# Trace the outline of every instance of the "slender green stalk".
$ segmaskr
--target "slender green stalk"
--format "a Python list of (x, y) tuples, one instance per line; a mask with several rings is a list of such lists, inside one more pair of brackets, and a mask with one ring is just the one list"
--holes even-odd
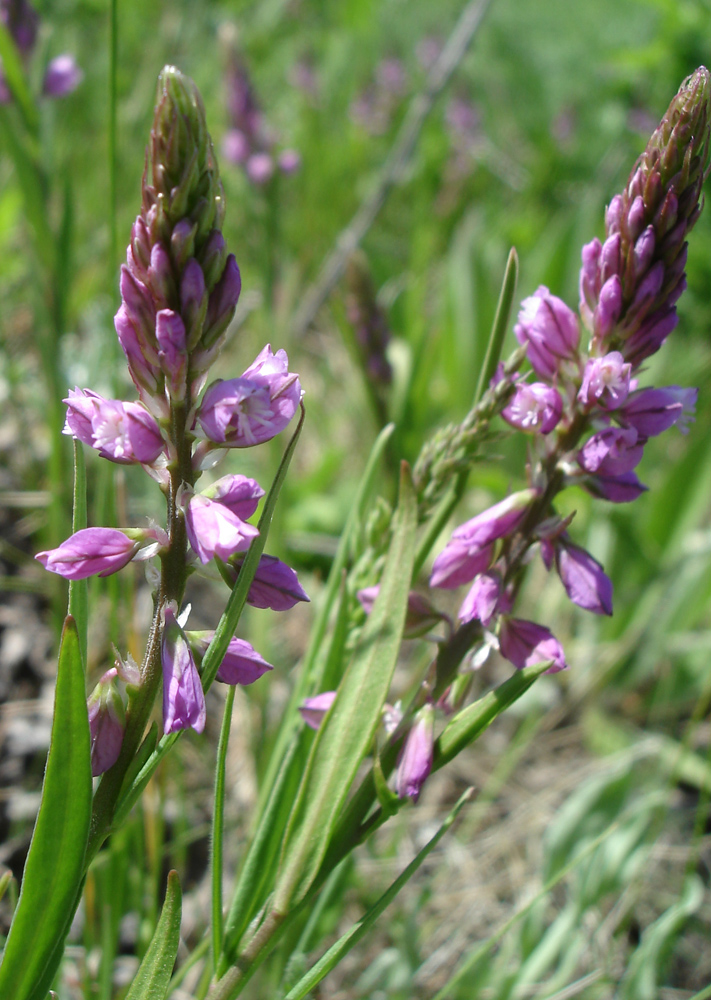
[(212, 925), (211, 929), (213, 968), (217, 970), (222, 947), (223, 933), (223, 910), (222, 889), (224, 812), (226, 755), (229, 741), (232, 713), (236, 688), (229, 685), (225, 705), (217, 752), (215, 776), (213, 817), (211, 843), (212, 918)]

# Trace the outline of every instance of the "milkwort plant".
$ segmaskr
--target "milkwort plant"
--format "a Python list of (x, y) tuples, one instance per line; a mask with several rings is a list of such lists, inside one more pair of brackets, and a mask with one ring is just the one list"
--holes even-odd
[[(318, 611), (291, 703), (285, 712), (229, 907), (222, 907), (222, 823), (225, 754), (232, 703), (229, 695), (218, 753), (212, 848), (212, 913), (209, 955), (198, 949), (184, 965), (204, 961), (202, 996), (220, 1000), (236, 997), (279, 941), (291, 946), (316, 895), (358, 844), (409, 800), (416, 801), (431, 771), (449, 763), (544, 673), (568, 668), (564, 649), (547, 624), (524, 620), (514, 613), (526, 566), (538, 552), (575, 604), (596, 614), (612, 614), (612, 584), (599, 563), (575, 541), (554, 505), (559, 492), (574, 484), (611, 503), (632, 502), (646, 489), (634, 473), (648, 439), (684, 422), (694, 413), (695, 389), (643, 386), (643, 362), (660, 349), (677, 324), (676, 304), (685, 287), (686, 236), (699, 215), (701, 187), (708, 169), (711, 78), (701, 67), (682, 86), (622, 190), (607, 207), (605, 238), (583, 247), (578, 313), (543, 286), (522, 303), (514, 331), (521, 347), (504, 364), (498, 361), (513, 293), (516, 258), (512, 255), (474, 408), (461, 423), (441, 430), (424, 448), (412, 471), (403, 463), (395, 511), (380, 501), (367, 510), (372, 477), (391, 430), (380, 433)], [(241, 377), (208, 384), (209, 370), (223, 344), (240, 290), (239, 270), (219, 231), (225, 207), (200, 97), (191, 81), (169, 66), (161, 75), (139, 216), (133, 228), (116, 327), (139, 400), (106, 400), (87, 388), (68, 392), (66, 431), (113, 462), (141, 464), (167, 497), (167, 524), (119, 529), (85, 526), (78, 494), (73, 536), (37, 557), (47, 569), (70, 580), (70, 607), (61, 644), (53, 731), (41, 804), (19, 899), (0, 969), (0, 994), (23, 1000), (45, 1000), (59, 968), (64, 942), (88, 869), (109, 834), (117, 829), (181, 731), (205, 727), (205, 691), (215, 679), (230, 685), (252, 683), (270, 667), (235, 631), (245, 602), (282, 611), (307, 598), (292, 569), (262, 553), (274, 505), (298, 436), (299, 421), (256, 526), (249, 523), (265, 493), (252, 478), (229, 473), (199, 492), (199, 477), (233, 448), (256, 446), (285, 430), (299, 411), (302, 389), (283, 352), (266, 347)], [(86, 702), (84, 579), (119, 571), (133, 561), (148, 561), (155, 606), (142, 665), (119, 658)], [(456, 528), (430, 568), (430, 589), (468, 587), (455, 624), (413, 586), (464, 493), (469, 472), (491, 435), (527, 434), (526, 485)], [(180, 932), (180, 888), (173, 872), (155, 935), (128, 995), (129, 999), (169, 997)], [(381, 900), (312, 967), (283, 983), (288, 1000), (307, 996), (365, 933), (452, 823), (466, 796)], [(233, 591), (215, 634), (190, 632), (182, 605), (188, 575), (213, 561)], [(406, 707), (387, 705), (402, 637), (428, 633), (443, 625), (436, 657)], [(467, 704), (471, 667), (495, 646), (517, 671), (498, 688)], [(349, 567), (354, 530), (365, 522), (367, 545)], [(148, 723), (162, 683), (163, 737)]]

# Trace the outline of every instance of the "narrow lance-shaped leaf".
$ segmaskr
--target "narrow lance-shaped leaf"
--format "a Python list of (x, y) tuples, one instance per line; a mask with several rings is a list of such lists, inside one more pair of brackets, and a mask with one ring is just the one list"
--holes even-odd
[(287, 831), (280, 869), (276, 884), (273, 911), (284, 914), (302, 899), (314, 880), (327, 849), (330, 838), (360, 764), (372, 745), (383, 705), (389, 690), (401, 641), (412, 571), (417, 511), (409, 467), (402, 465), (399, 504), (378, 597), (362, 633), (358, 646), (340, 685), (334, 702), (317, 733)]
[(52, 732), (40, 807), (25, 867), (21, 891), (0, 968), (0, 997), (16, 1000), (43, 1000), (62, 956), (61, 946), (72, 919), (82, 881), (84, 858), (89, 829), (92, 793), (89, 728), (83, 668), (76, 626), (69, 615), (65, 622), (60, 650)]
[(179, 879), (176, 871), (171, 871), (168, 876), (167, 892), (159, 920), (151, 942), (125, 1000), (163, 1000), (167, 997), (170, 981), (178, 950), (180, 933), (182, 896)]

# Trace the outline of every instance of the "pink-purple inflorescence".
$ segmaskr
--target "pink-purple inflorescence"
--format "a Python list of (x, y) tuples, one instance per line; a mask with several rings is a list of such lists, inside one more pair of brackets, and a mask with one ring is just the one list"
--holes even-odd
[(227, 105), (231, 127), (223, 139), (222, 154), (225, 160), (234, 165), (243, 167), (246, 175), (253, 184), (260, 186), (268, 184), (277, 170), (284, 174), (292, 174), (300, 168), (301, 160), (298, 150), (287, 148), (277, 151), (277, 136), (268, 123), (259, 105), (247, 67), (239, 53), (233, 39), (229, 39), (228, 67), (226, 77), (226, 89)]
[(599, 562), (569, 538), (567, 524), (552, 507), (556, 493), (575, 482), (596, 496), (617, 503), (633, 501), (646, 489), (635, 472), (649, 438), (693, 418), (697, 390), (675, 386), (642, 388), (639, 384), (640, 364), (659, 349), (677, 323), (676, 302), (685, 288), (686, 236), (700, 214), (700, 190), (708, 168), (710, 76), (703, 66), (686, 80), (634, 168), (623, 192), (615, 196), (607, 209), (605, 241), (595, 239), (582, 250), (579, 314), (542, 285), (522, 303), (514, 333), (525, 350), (536, 380), (512, 376), (512, 395), (501, 416), (512, 426), (530, 434), (529, 486), (458, 527), (434, 564), (430, 581), (432, 587), (454, 588), (471, 584), (458, 614), (461, 622), (477, 621), (498, 634), (500, 652), (517, 667), (550, 660), (552, 672), (567, 666), (561, 645), (545, 626), (511, 617), (525, 558), (530, 547), (537, 545), (547, 568), (555, 567), (570, 601), (593, 613), (612, 615), (612, 585)]
[[(224, 207), (222, 189), (199, 94), (191, 81), (169, 66), (161, 75), (144, 181), (142, 210), (134, 224), (120, 283), (122, 300), (114, 322), (139, 399), (129, 402), (107, 399), (87, 388), (69, 391), (65, 432), (114, 463), (141, 465), (168, 497), (168, 529), (152, 525), (142, 528), (91, 527), (76, 532), (61, 545), (36, 556), (47, 569), (71, 580), (114, 573), (132, 561), (161, 557), (162, 577), (155, 599), (163, 678), (163, 712), (165, 733), (189, 727), (201, 732), (205, 724), (205, 703), (198, 667), (213, 633), (187, 631), (180, 610), (186, 575), (217, 559), (226, 579), (235, 581), (245, 552), (260, 531), (249, 522), (265, 492), (253, 478), (229, 473), (199, 492), (196, 484), (206, 468), (211, 468), (230, 451), (265, 443), (287, 427), (299, 406), (302, 393), (298, 376), (289, 371), (286, 352), (266, 346), (240, 377), (207, 384), (209, 368), (221, 349), (240, 294), (240, 275), (234, 256), (227, 253), (221, 230)], [(263, 556), (247, 600), (256, 607), (283, 610), (308, 599), (293, 570), (274, 557)], [(216, 677), (227, 684), (249, 684), (271, 667), (246, 641), (233, 637)], [(116, 758), (118, 712), (106, 714), (107, 696), (102, 688), (92, 703), (95, 774), (111, 766)]]

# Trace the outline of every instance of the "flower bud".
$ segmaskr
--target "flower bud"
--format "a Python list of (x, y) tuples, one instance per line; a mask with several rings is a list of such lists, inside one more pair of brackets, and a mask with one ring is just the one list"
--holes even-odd
[(96, 777), (111, 768), (118, 758), (122, 745), (125, 728), (125, 712), (123, 704), (114, 682), (118, 672), (115, 667), (105, 673), (94, 689), (87, 702), (91, 743), (91, 758), (92, 776)]
[(514, 332), (519, 343), (528, 347), (527, 356), (535, 371), (544, 378), (551, 379), (557, 374), (561, 363), (566, 360), (576, 360), (580, 334), (576, 314), (559, 298), (551, 294), (545, 286), (540, 286), (533, 296), (523, 300)]
[(257, 528), (245, 522), (225, 506), (200, 494), (195, 494), (188, 499), (185, 505), (185, 525), (189, 542), (202, 564), (206, 564), (215, 556), (226, 562), (235, 552), (246, 550), (259, 532)]
[(176, 620), (174, 604), (168, 604), (164, 610), (164, 625), (161, 643), (161, 659), (163, 674), (163, 725), (165, 734), (192, 727), (198, 734), (203, 731), (206, 720), (206, 710), (203, 690), (190, 646), (183, 630)]
[(80, 84), (84, 75), (73, 56), (69, 54), (62, 54), (52, 59), (48, 65), (45, 72), (42, 87), (43, 94), (50, 97), (57, 98), (65, 96), (73, 92)]
[(331, 707), (335, 699), (336, 695), (336, 691), (328, 691), (312, 697), (306, 698), (299, 708), (299, 712), (304, 720), (312, 729), (317, 730), (326, 714)]
[(396, 791), (399, 798), (410, 798), (413, 802), (417, 802), (423, 786), (432, 769), (434, 750), (434, 708), (430, 705), (425, 705), (417, 714), (407, 735), (398, 761), (395, 782)]
[[(218, 681), (231, 685), (248, 685), (254, 682), (266, 672), (273, 669), (249, 643), (234, 636), (230, 641), (227, 650), (216, 675)], [(186, 632), (187, 637), (196, 656), (201, 662), (214, 636), (214, 631)]]

